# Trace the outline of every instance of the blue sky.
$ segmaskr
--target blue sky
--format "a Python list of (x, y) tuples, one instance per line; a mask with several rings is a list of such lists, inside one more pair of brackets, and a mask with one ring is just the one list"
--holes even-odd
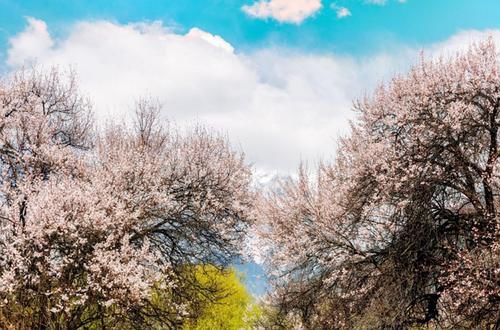
[[(387, 0), (384, 5), (371, 4), (364, 0), (323, 1), (321, 10), (299, 24), (281, 23), (271, 19), (262, 20), (251, 17), (242, 11), (241, 6), (251, 4), (252, 0), (241, 1), (229, 0), (155, 0), (147, 1), (125, 0), (71, 0), (0, 0), (0, 45), (4, 53), (8, 38), (22, 30), (25, 25), (25, 16), (32, 16), (50, 23), (50, 27), (54, 34), (65, 34), (65, 28), (74, 21), (83, 20), (109, 20), (120, 23), (161, 20), (167, 25), (182, 31), (195, 27), (220, 35), (238, 49), (245, 50), (266, 47), (270, 45), (327, 52), (332, 51), (343, 53), (363, 54), (377, 51), (394, 43), (418, 45), (440, 41), (461, 30), (494, 28), (500, 26), (500, 2), (493, 0), (409, 0), (403, 3), (395, 0)], [(332, 5), (349, 8), (351, 16), (338, 20)]]
[[(274, 181), (274, 177), (293, 174), (301, 161), (313, 166), (321, 159), (328, 159), (334, 153), (337, 138), (348, 131), (348, 120), (355, 118), (351, 108), (353, 100), (370, 92), (378, 83), (406, 70), (417, 61), (421, 50), (425, 51), (428, 57), (455, 52), (466, 47), (473, 41), (492, 37), (500, 45), (500, 2), (496, 0), (266, 0), (71, 0), (0, 0), (0, 72), (15, 70), (33, 61), (44, 67), (57, 66), (76, 69), (83, 94), (93, 100), (98, 124), (108, 118), (126, 118), (130, 113), (135, 99), (145, 96), (156, 98), (164, 105), (163, 116), (182, 127), (201, 123), (226, 134), (235, 148), (244, 151), (256, 174), (256, 180), (263, 185)], [(247, 276), (247, 282), (253, 293), (261, 295), (265, 286), (261, 268), (255, 264), (238, 266)], [(256, 261), (263, 258), (256, 252)]]

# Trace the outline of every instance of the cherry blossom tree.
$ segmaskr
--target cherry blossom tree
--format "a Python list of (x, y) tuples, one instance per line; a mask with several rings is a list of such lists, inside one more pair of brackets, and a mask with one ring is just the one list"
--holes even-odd
[(416, 325), (432, 324), (449, 328), (485, 328), (500, 325), (500, 286), (499, 221), (498, 210), (500, 206), (499, 143), (498, 129), (500, 122), (500, 58), (493, 41), (489, 40), (473, 46), (466, 52), (451, 58), (424, 60), (404, 75), (398, 76), (355, 105), (359, 115), (350, 135), (342, 140), (334, 164), (322, 164), (312, 180), (306, 169), (301, 169), (297, 180), (285, 181), (279, 190), (263, 198), (259, 211), (258, 232), (269, 251), (267, 263), (274, 280), (273, 300), (284, 312), (301, 315), (305, 327), (310, 329), (357, 328), (409, 328)]
[[(253, 195), (250, 191), (250, 172), (241, 154), (232, 151), (224, 138), (203, 128), (197, 128), (184, 134), (161, 124), (157, 105), (142, 101), (138, 103), (135, 126), (112, 124), (102, 131), (94, 130), (90, 106), (78, 93), (73, 75), (63, 75), (54, 70), (48, 74), (31, 70), (18, 73), (0, 85), (0, 162), (2, 177), (0, 235), (0, 320), (2, 328), (76, 329), (95, 326), (116, 328), (143, 327), (160, 322), (164, 328), (177, 328), (183, 323), (190, 297), (185, 297), (183, 291), (189, 283), (188, 266), (198, 264), (227, 265), (239, 252), (239, 246), (249, 222)], [(151, 301), (152, 289), (169, 297), (160, 308)]]

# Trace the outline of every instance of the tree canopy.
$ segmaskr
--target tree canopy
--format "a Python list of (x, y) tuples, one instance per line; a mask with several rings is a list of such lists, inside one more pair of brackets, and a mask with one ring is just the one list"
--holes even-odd
[[(74, 76), (57, 71), (21, 70), (0, 82), (0, 329), (411, 329), (425, 327), (457, 329), (496, 329), (500, 327), (500, 138), (500, 57), (492, 40), (487, 40), (452, 58), (424, 59), (409, 71), (380, 86), (373, 94), (355, 103), (357, 117), (348, 136), (341, 139), (334, 162), (322, 164), (313, 175), (303, 165), (295, 179), (282, 180), (280, 188), (267, 194), (254, 187), (251, 169), (241, 152), (234, 151), (225, 137), (200, 126), (182, 133), (160, 120), (160, 106), (151, 101), (137, 101), (134, 122), (95, 127), (90, 103), (79, 94)], [(239, 274), (228, 266), (242, 254), (250, 228), (272, 279), (272, 290), (258, 305), (244, 288)]]
[[(223, 137), (200, 127), (182, 135), (159, 121), (159, 108), (150, 102), (138, 102), (134, 128), (113, 124), (99, 131), (94, 128), (90, 105), (79, 95), (72, 75), (63, 75), (55, 70), (47, 74), (32, 70), (20, 72), (0, 84), (0, 169), (1, 173), (0, 246), (0, 303), (2, 327), (53, 329), (78, 329), (98, 321), (104, 324), (132, 324), (137, 327), (146, 327), (154, 315), (165, 328), (176, 328), (181, 322), (187, 303), (181, 290), (186, 280), (185, 265), (209, 263), (223, 268), (239, 253), (240, 243), (249, 224), (253, 194), (250, 190), (251, 173), (241, 154), (234, 152)], [(169, 308), (154, 309), (150, 301), (150, 292), (155, 284), (170, 292)]]
[(268, 266), (274, 274), (274, 303), (286, 314), (299, 314), (305, 327), (310, 329), (401, 328), (430, 324), (448, 328), (484, 328), (500, 325), (500, 256), (499, 241), (500, 173), (498, 128), (500, 123), (500, 67), (499, 56), (492, 40), (472, 46), (467, 53), (448, 59), (424, 60), (407, 74), (395, 77), (387, 84), (380, 86), (373, 95), (356, 103), (358, 118), (352, 125), (351, 134), (342, 140), (334, 163), (321, 165), (313, 183), (304, 169), (300, 171), (298, 180), (284, 181), (281, 190), (264, 198), (260, 210), (260, 237), (269, 247)]

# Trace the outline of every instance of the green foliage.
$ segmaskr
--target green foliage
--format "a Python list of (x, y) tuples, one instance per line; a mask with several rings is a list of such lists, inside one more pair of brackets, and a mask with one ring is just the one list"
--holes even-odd
[(198, 292), (199, 297), (202, 302), (201, 309), (196, 318), (188, 322), (184, 326), (184, 330), (219, 329), (225, 329), (229, 330), (236, 329), (251, 329), (258, 319), (261, 313), (260, 307), (254, 303), (252, 298), (244, 286), (241, 281), (241, 275), (237, 273), (234, 269), (221, 270), (213, 266), (197, 266), (195, 269), (195, 278), (198, 285), (203, 288), (208, 289), (215, 294), (211, 297), (207, 296), (203, 296), (203, 291)]

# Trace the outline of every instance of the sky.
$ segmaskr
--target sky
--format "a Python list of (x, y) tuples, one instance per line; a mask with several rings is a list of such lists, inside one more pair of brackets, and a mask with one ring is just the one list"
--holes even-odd
[(8, 72), (33, 63), (46, 68), (57, 65), (62, 69), (71, 68), (77, 72), (82, 92), (93, 101), (97, 120), (100, 124), (112, 118), (128, 118), (136, 100), (144, 97), (156, 99), (162, 104), (164, 117), (182, 128), (200, 123), (227, 135), (235, 148), (244, 151), (262, 181), (281, 175), (293, 173), (301, 161), (314, 165), (333, 156), (338, 136), (348, 134), (348, 122), (356, 116), (351, 110), (353, 101), (370, 93), (380, 83), (406, 70), (419, 59), (420, 53), (435, 54), (465, 46), (472, 40), (496, 37), (500, 30), (500, 2), (492, 0), (218, 0), (152, 0), (146, 1), (124, 0), (0, 0), (0, 72)]
[[(0, 74), (6, 74), (34, 63), (45, 69), (57, 64), (62, 71), (72, 69), (77, 73), (82, 93), (92, 99), (98, 125), (110, 120), (129, 118), (136, 99), (147, 97), (157, 100), (163, 105), (162, 116), (180, 127), (188, 127), (200, 123), (226, 135), (235, 149), (243, 151), (262, 183), (278, 175), (290, 175), (303, 161), (314, 166), (320, 159), (329, 160), (335, 152), (337, 138), (348, 133), (350, 120), (355, 118), (351, 102), (369, 94), (378, 84), (388, 81), (393, 75), (403, 73), (422, 56), (429, 58), (451, 55), (474, 41), (492, 37), (500, 44), (500, 1), (494, 0), (211, 0), (0, 0)], [(251, 265), (244, 272), (259, 277), (259, 270)]]

